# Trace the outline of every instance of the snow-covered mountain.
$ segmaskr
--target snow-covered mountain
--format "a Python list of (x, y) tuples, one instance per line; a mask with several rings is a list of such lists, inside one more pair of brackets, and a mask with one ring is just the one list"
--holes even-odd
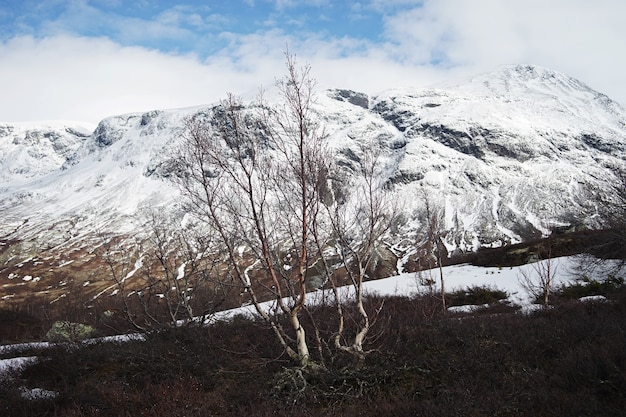
[[(609, 193), (616, 168), (626, 165), (626, 112), (620, 105), (569, 76), (535, 66), (508, 66), (465, 81), (435, 89), (396, 89), (374, 96), (341, 89), (319, 91), (316, 107), (343, 175), (357, 175), (362, 144), (372, 141), (380, 148), (386, 184), (397, 200), (404, 202), (406, 223), (401, 226), (398, 240), (413, 241), (423, 226), (420, 215), (426, 197), (443, 210), (445, 242), (450, 249), (472, 250), (482, 246), (495, 246), (549, 233), (551, 227), (583, 224), (593, 227), (598, 221), (595, 204), (598, 194)], [(107, 231), (131, 236), (137, 231), (137, 213), (145, 207), (162, 207), (164, 211), (177, 205), (178, 191), (171, 181), (171, 157), (182, 135), (184, 119), (207, 106), (118, 116), (104, 119), (91, 134), (78, 124), (58, 123), (33, 126), (0, 123), (0, 281), (23, 276), (34, 277), (70, 273), (62, 267), (75, 260), (67, 253), (79, 250), (87, 258), (94, 234)], [(38, 263), (46, 266), (28, 273)]]

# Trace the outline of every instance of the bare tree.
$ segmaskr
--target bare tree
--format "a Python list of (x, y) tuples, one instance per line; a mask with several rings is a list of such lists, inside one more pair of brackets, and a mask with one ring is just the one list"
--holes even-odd
[[(323, 344), (318, 327), (307, 307), (307, 291), (322, 272), (333, 289), (335, 303), (340, 317), (337, 331), (333, 337), (335, 348), (364, 357), (363, 344), (371, 325), (371, 318), (364, 306), (362, 284), (377, 258), (381, 240), (397, 217), (397, 210), (385, 196), (383, 184), (379, 181), (381, 168), (377, 150), (371, 143), (363, 152), (361, 171), (342, 200), (335, 197), (338, 182), (332, 178), (331, 156), (325, 144), (325, 133), (314, 112), (314, 86), (308, 65), (298, 69), (294, 57), (286, 53), (287, 74), (276, 82), (281, 102), (270, 107), (261, 93), (257, 102), (247, 107), (231, 94), (218, 106), (190, 117), (186, 123), (186, 135), (178, 158), (179, 172), (177, 179), (190, 211), (203, 220), (219, 239), (225, 255), (224, 262), (257, 312), (269, 325), (287, 354), (301, 365), (316, 366), (312, 360), (306, 331), (302, 323), (302, 314), (308, 314), (321, 360), (323, 360)], [(329, 260), (329, 256), (339, 259), (342, 270), (354, 291), (358, 315), (358, 329), (348, 343), (345, 328), (345, 318), (335, 273), (338, 267)], [(272, 299), (273, 309), (264, 308), (260, 303)]]
[[(130, 249), (128, 239), (122, 236), (101, 236), (102, 242), (101, 257), (107, 266), (116, 290), (116, 294), (123, 304), (125, 318), (137, 329), (142, 330), (204, 321), (207, 315), (212, 314), (227, 297), (226, 290), (218, 271), (215, 256), (209, 256), (212, 248), (211, 240), (199, 235), (189, 226), (185, 227), (173, 223), (168, 215), (153, 209), (144, 211), (140, 221), (146, 236), (138, 236)], [(134, 258), (134, 264), (130, 261)]]
[[(218, 237), (226, 255), (225, 261), (258, 313), (270, 326), (288, 355), (303, 365), (311, 364), (305, 329), (301, 323), (301, 314), (306, 304), (306, 283), (312, 259), (318, 258), (309, 229), (319, 211), (320, 194), (327, 172), (323, 133), (316, 122), (312, 107), (314, 103), (313, 86), (309, 66), (298, 68), (294, 57), (286, 53), (287, 74), (276, 82), (282, 101), (282, 106), (270, 107), (261, 94), (254, 110), (245, 109), (240, 100), (231, 95), (222, 103), (205, 114), (198, 114), (187, 120), (184, 143), (179, 156), (180, 170), (179, 183), (190, 208)], [(266, 299), (274, 299), (275, 310), (269, 312), (259, 304)], [(283, 327), (280, 316), (280, 312), (287, 317), (291, 333)]]
[(423, 215), (425, 226), (423, 236), (417, 245), (417, 255), (418, 269), (427, 268), (430, 275), (430, 282), (436, 282), (432, 277), (432, 271), (436, 266), (439, 272), (440, 288), (440, 294), (443, 310), (446, 311), (445, 284), (443, 270), (443, 256), (445, 256), (446, 251), (441, 237), (442, 233), (442, 210), (434, 203), (425, 188), (420, 189), (420, 198), (424, 204)]
[(621, 167), (615, 168), (615, 180), (612, 185), (612, 189), (610, 193), (599, 194), (592, 190), (592, 199), (597, 205), (597, 209), (601, 222), (601, 227), (606, 231), (606, 238), (597, 243), (593, 244), (589, 249), (589, 253), (595, 256), (596, 260), (586, 259), (589, 269), (600, 265), (602, 270), (615, 274), (623, 271), (626, 266), (626, 167)]
[(521, 286), (531, 295), (537, 300), (541, 300), (543, 306), (548, 308), (550, 301), (550, 296), (556, 287), (557, 283), (556, 277), (558, 269), (558, 263), (552, 257), (552, 240), (549, 238), (544, 241), (544, 250), (543, 259), (531, 264), (526, 268), (520, 269), (518, 280)]
[(335, 200), (334, 204), (326, 206), (331, 230), (330, 236), (334, 242), (335, 250), (350, 285), (354, 291), (356, 308), (359, 315), (357, 330), (349, 342), (346, 342), (345, 327), (345, 314), (334, 273), (331, 269), (325, 257), (323, 259), (324, 264), (334, 296), (339, 318), (338, 328), (333, 339), (335, 348), (354, 354), (361, 360), (366, 356), (363, 345), (371, 326), (371, 320), (364, 306), (363, 283), (377, 258), (379, 247), (383, 244), (382, 239), (398, 216), (399, 206), (390, 200), (382, 182), (379, 148), (373, 142), (369, 142), (362, 150), (361, 171), (355, 178), (356, 183), (347, 185), (351, 191), (343, 191), (346, 198), (344, 202)]
[(191, 224), (181, 225), (178, 216), (173, 217), (178, 221), (172, 222), (170, 215), (154, 209), (150, 209), (145, 212), (146, 221), (144, 229), (149, 232), (147, 242), (144, 243), (145, 250), (143, 267), (140, 272), (146, 283), (141, 291), (159, 298), (168, 323), (185, 323), (202, 322), (224, 302), (229, 292), (219, 273), (213, 240), (210, 234), (200, 234)]
[[(129, 297), (136, 292), (130, 289), (127, 281), (141, 264), (141, 258), (135, 260), (135, 268), (133, 268), (131, 251), (128, 247), (124, 247), (121, 242), (122, 238), (119, 236), (108, 235), (101, 232), (97, 234), (100, 242), (98, 253), (105, 264), (108, 273), (113, 282), (114, 293), (122, 302), (124, 318), (137, 330), (144, 331), (149, 328), (144, 324), (145, 320), (141, 319), (137, 313), (136, 302)], [(134, 248), (135, 252), (139, 252), (141, 248)]]

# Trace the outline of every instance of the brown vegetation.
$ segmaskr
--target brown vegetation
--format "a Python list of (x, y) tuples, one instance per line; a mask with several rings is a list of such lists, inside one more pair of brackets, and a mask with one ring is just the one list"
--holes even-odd
[[(22, 351), (22, 355), (37, 354), (42, 358), (39, 363), (28, 368), (15, 381), (3, 383), (0, 389), (0, 413), (5, 416), (107, 416), (130, 415), (242, 416), (296, 415), (325, 416), (380, 415), (465, 416), (588, 415), (621, 416), (626, 403), (626, 292), (622, 284), (605, 293), (610, 302), (586, 303), (562, 301), (554, 308), (526, 316), (495, 306), (492, 314), (441, 315), (439, 298), (428, 296), (415, 299), (387, 298), (370, 330), (367, 343), (375, 349), (358, 368), (354, 367), (355, 357), (335, 350), (325, 369), (294, 368), (264, 322), (240, 318), (206, 327), (174, 328), (148, 334), (146, 341), (85, 345), (80, 348), (64, 346), (42, 351)], [(336, 312), (332, 306), (322, 306), (311, 311), (325, 340), (329, 340)], [(22, 398), (19, 386), (44, 388), (58, 393), (57, 398), (28, 400)], [(364, 301), (368, 310), (379, 308), (383, 300), (368, 296)], [(24, 315), (19, 321), (34, 321), (32, 317)], [(332, 343), (323, 348), (334, 350)]]

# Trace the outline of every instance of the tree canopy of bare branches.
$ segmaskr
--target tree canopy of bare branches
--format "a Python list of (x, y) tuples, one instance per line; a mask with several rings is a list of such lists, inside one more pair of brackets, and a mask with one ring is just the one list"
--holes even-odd
[[(304, 327), (300, 323), (301, 312), (306, 302), (307, 293), (306, 284), (312, 259), (316, 258), (310, 229), (317, 214), (328, 170), (322, 132), (312, 113), (314, 83), (308, 66), (298, 68), (294, 57), (287, 54), (287, 74), (276, 83), (282, 101), (280, 106), (269, 106), (261, 95), (252, 110), (244, 108), (241, 101), (232, 95), (206, 114), (198, 114), (187, 120), (187, 132), (179, 159), (182, 174), (178, 181), (192, 211), (206, 222), (222, 243), (228, 265), (259, 314), (269, 323), (289, 356), (304, 364), (309, 362), (310, 355)], [(275, 312), (285, 314), (289, 319), (291, 332), (286, 331), (273, 313), (262, 309), (258, 302), (268, 298), (275, 300)]]
[[(347, 198), (335, 197), (338, 179), (333, 179), (332, 155), (327, 146), (325, 132), (315, 113), (314, 83), (308, 66), (298, 67), (295, 58), (287, 52), (285, 76), (276, 81), (279, 103), (267, 103), (262, 91), (256, 102), (245, 106), (241, 100), (231, 94), (217, 106), (194, 115), (186, 121), (186, 133), (178, 157), (178, 182), (189, 211), (203, 222), (223, 247), (223, 261), (232, 277), (258, 313), (270, 326), (288, 355), (302, 366), (312, 364), (307, 334), (302, 323), (302, 314), (307, 312), (308, 290), (323, 283), (332, 288), (340, 318), (334, 344), (339, 349), (362, 356), (364, 340), (370, 326), (370, 319), (363, 306), (362, 284), (382, 238), (395, 218), (396, 212), (383, 197), (384, 187), (379, 180), (380, 166), (374, 145), (363, 150), (366, 157)], [(342, 267), (353, 289), (360, 318), (359, 329), (350, 343), (346, 343), (341, 300), (335, 279), (335, 270)], [(261, 301), (273, 300), (273, 309), (262, 308)], [(339, 266), (326, 261), (328, 257), (339, 258)], [(317, 345), (320, 352), (322, 343), (316, 330)]]

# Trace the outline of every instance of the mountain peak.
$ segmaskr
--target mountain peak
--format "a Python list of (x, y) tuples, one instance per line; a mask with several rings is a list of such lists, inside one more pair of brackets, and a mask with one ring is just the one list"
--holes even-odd
[[(506, 66), (447, 88), (390, 90), (374, 97), (346, 89), (333, 89), (319, 95), (315, 108), (333, 150), (338, 177), (347, 186), (361, 175), (363, 149), (372, 143), (380, 154), (382, 182), (391, 191), (393, 199), (405, 202), (406, 224), (398, 225), (396, 242), (415, 242), (424, 230), (423, 212), (425, 195), (442, 214), (442, 238), (450, 251), (468, 250), (514, 242), (549, 233), (551, 226), (584, 224), (593, 227), (598, 219), (593, 199), (611, 193), (616, 167), (623, 167), (626, 156), (626, 113), (619, 105), (579, 81), (555, 71), (532, 65)], [(209, 114), (216, 105), (124, 115), (104, 119), (89, 136), (64, 128), (49, 132), (33, 127), (30, 134), (13, 126), (0, 124), (0, 208), (4, 220), (0, 227), (0, 241), (15, 242), (29, 249), (87, 245), (93, 231), (135, 234), (140, 232), (136, 216), (147, 207), (160, 207), (163, 211), (172, 210), (172, 218), (181, 214), (173, 212), (179, 192), (168, 179), (172, 169), (172, 157), (184, 131), (184, 119), (198, 113)], [(0, 271), (0, 279), (8, 273), (25, 274), (26, 267), (20, 268), (17, 256)], [(280, 104), (273, 90), (265, 97), (269, 106)], [(64, 254), (55, 249), (53, 262), (65, 265)], [(253, 102), (243, 99), (245, 107)], [(408, 254), (398, 252), (399, 259)]]
[(535, 99), (539, 96), (549, 97), (562, 96), (575, 96), (587, 99), (596, 97), (600, 94), (580, 81), (557, 71), (534, 65), (507, 65), (499, 67), (493, 71), (476, 76), (456, 86), (458, 89), (484, 95), (507, 96), (526, 96)]

